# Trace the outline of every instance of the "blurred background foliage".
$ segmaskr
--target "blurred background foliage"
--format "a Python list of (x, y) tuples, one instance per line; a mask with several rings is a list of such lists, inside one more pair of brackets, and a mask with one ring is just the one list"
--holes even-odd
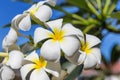
[[(54, 9), (53, 12), (55, 12), (56, 11), (60, 13), (52, 16), (57, 16), (50, 19), (53, 20), (59, 18), (64, 18), (64, 23), (71, 23), (76, 27), (82, 30), (85, 34), (87, 33), (92, 34), (100, 38), (101, 40), (109, 34), (109, 33), (120, 34), (120, 26), (119, 28), (120, 20), (120, 9), (116, 6), (119, 6), (120, 0), (58, 0), (59, 3), (54, 7), (50, 6)], [(83, 71), (79, 77), (80, 80), (104, 80), (106, 76), (117, 75), (118, 78), (119, 76), (118, 80), (120, 80), (120, 64), (119, 60), (120, 56), (120, 45), (118, 44), (114, 44), (111, 50), (109, 51), (111, 51), (110, 56), (111, 54), (110, 61), (109, 61), (102, 55), (102, 61), (101, 68), (98, 70), (93, 70)], [(18, 2), (17, 1), (25, 3), (32, 4), (36, 3), (40, 0), (12, 0), (16, 2)], [(9, 27), (10, 25), (10, 23), (2, 27)], [(80, 72), (77, 72), (75, 70), (74, 74), (80, 74)], [(32, 23), (34, 25), (36, 24), (33, 20)], [(113, 80), (115, 79), (110, 79)], [(105, 53), (101, 53), (103, 54)], [(76, 70), (78, 71), (78, 69)], [(67, 78), (66, 80), (68, 80)], [(73, 80), (72, 78), (71, 80)]]

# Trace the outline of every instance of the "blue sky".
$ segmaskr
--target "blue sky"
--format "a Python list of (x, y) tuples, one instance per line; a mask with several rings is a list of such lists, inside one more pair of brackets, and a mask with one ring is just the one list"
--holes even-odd
[[(31, 5), (26, 3), (18, 2), (14, 2), (11, 0), (1, 0), (0, 3), (0, 52), (2, 49), (2, 41), (4, 37), (7, 33), (9, 30), (9, 28), (7, 28), (3, 29), (2, 26), (6, 24), (11, 22), (12, 18), (16, 15), (21, 13), (25, 10), (29, 8)], [(105, 37), (103, 38), (101, 46), (101, 49), (104, 55), (109, 62), (110, 59), (110, 52), (113, 45), (114, 44), (120, 44), (120, 34), (115, 34), (111, 33), (109, 34)], [(52, 19), (59, 18), (59, 17), (64, 15), (64, 14), (58, 11), (55, 11), (54, 9)], [(74, 7), (70, 8), (72, 7), (66, 7), (68, 8), (63, 8), (66, 10), (73, 13), (74, 12), (78, 11), (78, 8)], [(31, 34), (33, 34), (35, 27), (33, 27), (30, 31), (30, 35)], [(22, 41), (24, 40), (21, 38), (18, 39), (20, 40), (19, 43), (23, 43), (24, 42), (28, 40), (26, 40)], [(61, 2), (61, 0), (57, 0), (60, 2), (58, 4), (62, 3)], [(120, 7), (116, 7), (119, 9), (120, 9)], [(29, 32), (23, 32), (25, 33), (29, 33)]]

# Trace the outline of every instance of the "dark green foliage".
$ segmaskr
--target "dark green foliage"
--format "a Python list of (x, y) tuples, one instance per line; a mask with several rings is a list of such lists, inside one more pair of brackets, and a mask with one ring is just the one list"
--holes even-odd
[(120, 57), (120, 45), (116, 44), (115, 44), (112, 49), (111, 56), (111, 63), (114, 64), (117, 60), (118, 62), (118, 60)]

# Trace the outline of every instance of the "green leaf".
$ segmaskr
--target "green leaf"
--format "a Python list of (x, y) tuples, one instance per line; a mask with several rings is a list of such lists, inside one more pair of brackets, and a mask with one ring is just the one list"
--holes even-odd
[(11, 24), (9, 23), (1, 27), (3, 28), (7, 28), (11, 26)]
[(109, 10), (109, 6), (111, 2), (111, 0), (106, 0), (105, 6), (104, 6), (103, 10), (103, 14), (107, 14)]
[(26, 43), (22, 45), (21, 46), (21, 50), (23, 53), (27, 53), (28, 52), (33, 51), (34, 47), (33, 44), (32, 44), (29, 42)]
[(75, 78), (77, 78), (79, 76), (83, 69), (83, 65), (80, 65), (76, 67), (69, 75), (65, 80), (75, 80)]
[(68, 2), (69, 3), (73, 5), (78, 6), (78, 7), (86, 10), (89, 11), (88, 7), (85, 0), (67, 0)]
[(112, 32), (116, 33), (120, 33), (120, 29), (113, 27), (115, 26), (107, 25), (106, 28), (107, 29)]
[(101, 2), (102, 4), (101, 0), (96, 0), (97, 4), (99, 9), (101, 10), (102, 6)]
[(93, 4), (88, 0), (86, 0), (86, 2), (88, 6), (92, 13), (93, 13), (100, 19), (101, 19), (101, 15), (100, 17), (99, 13)]
[(108, 14), (111, 14), (116, 7), (118, 0), (113, 0), (112, 5), (111, 4), (109, 9)]
[(31, 3), (34, 1), (32, 0), (14, 0), (17, 1), (22, 2)]
[(114, 63), (120, 58), (120, 45), (116, 44), (115, 44), (112, 49), (111, 56), (111, 63), (115, 64)]
[(116, 12), (110, 15), (110, 17), (115, 18), (120, 20), (120, 11), (118, 12)]

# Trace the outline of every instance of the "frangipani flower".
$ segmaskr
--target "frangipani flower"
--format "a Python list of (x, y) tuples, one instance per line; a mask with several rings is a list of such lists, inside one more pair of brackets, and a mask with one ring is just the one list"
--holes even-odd
[(57, 2), (57, 0), (46, 0), (46, 2), (52, 6), (55, 6)]
[(54, 75), (54, 76), (58, 77), (59, 76), (60, 68), (60, 63), (59, 65), (57, 64), (53, 64), (52, 62), (52, 64), (46, 61), (41, 57), (39, 57), (37, 53), (34, 51), (28, 55), (25, 59), (26, 60), (31, 61), (31, 63), (26, 64), (20, 69), (22, 80), (28, 80), (26, 79), (29, 73), (29, 76), (30, 74), (29, 80), (39, 80), (37, 79), (44, 80), (50, 80), (50, 79), (47, 74), (46, 72), (47, 72)]
[(16, 42), (18, 37), (16, 31), (12, 28), (10, 28), (10, 30), (6, 36), (3, 40), (2, 44), (2, 48), (6, 51), (8, 50), (8, 47)]
[(25, 31), (26, 31), (30, 30), (31, 26), (31, 21), (30, 17), (31, 17), (36, 21), (38, 22), (39, 21), (45, 22), (50, 19), (50, 18), (52, 14), (52, 9), (48, 6), (43, 4), (47, 3), (53, 6), (55, 6), (57, 0), (44, 0), (46, 1), (41, 1), (36, 4), (35, 4), (27, 10), (26, 11), (25, 10), (23, 14), (19, 14), (14, 17), (12, 21), (12, 27)]
[(43, 44), (40, 51), (41, 51), (41, 56), (47, 60), (54, 61), (56, 62), (59, 61), (61, 53), (61, 49), (65, 54), (65, 56), (72, 57), (77, 50), (78, 52), (78, 50), (80, 46), (79, 39), (75, 36), (78, 35), (82, 36), (82, 32), (78, 29), (74, 27), (70, 24), (69, 23), (64, 25), (62, 28), (62, 25), (63, 19), (59, 19), (57, 20), (51, 21), (46, 23), (51, 30), (52, 31), (48, 30), (47, 30), (43, 28), (37, 28), (34, 33), (34, 43), (36, 44), (41, 41), (47, 39)]
[(1, 80), (13, 80), (15, 78), (15, 74), (13, 70), (9, 67), (5, 65), (3, 65), (0, 70), (1, 75), (0, 76), (1, 76), (0, 79)]
[[(5, 57), (3, 61), (2, 62), (3, 66), (0, 70), (1, 72), (1, 76), (2, 80), (13, 80), (13, 79), (15, 76), (15, 74), (13, 70), (11, 69), (19, 69), (22, 65), (24, 57), (23, 53), (17, 50), (14, 50), (9, 53), (0, 53), (0, 57)], [(7, 75), (7, 76), (6, 77), (6, 75)]]
[(30, 14), (26, 13), (22, 13), (24, 14), (19, 14), (15, 16), (12, 20), (11, 26), (14, 28), (18, 29), (19, 31), (19, 29), (25, 31), (26, 31), (30, 30), (31, 26)]
[(7, 65), (14, 69), (19, 69), (22, 65), (24, 57), (23, 53), (17, 50), (14, 50), (8, 53), (0, 53), (0, 57), (5, 57), (2, 63)]
[(81, 47), (78, 52), (80, 55), (78, 60), (78, 64), (82, 64), (83, 63), (84, 64), (84, 68), (87, 69), (98, 66), (100, 64), (101, 60), (101, 55), (100, 48), (96, 46), (99, 44), (100, 44), (101, 40), (98, 38), (92, 35), (86, 34), (84, 38), (81, 38), (80, 36), (81, 46)]

